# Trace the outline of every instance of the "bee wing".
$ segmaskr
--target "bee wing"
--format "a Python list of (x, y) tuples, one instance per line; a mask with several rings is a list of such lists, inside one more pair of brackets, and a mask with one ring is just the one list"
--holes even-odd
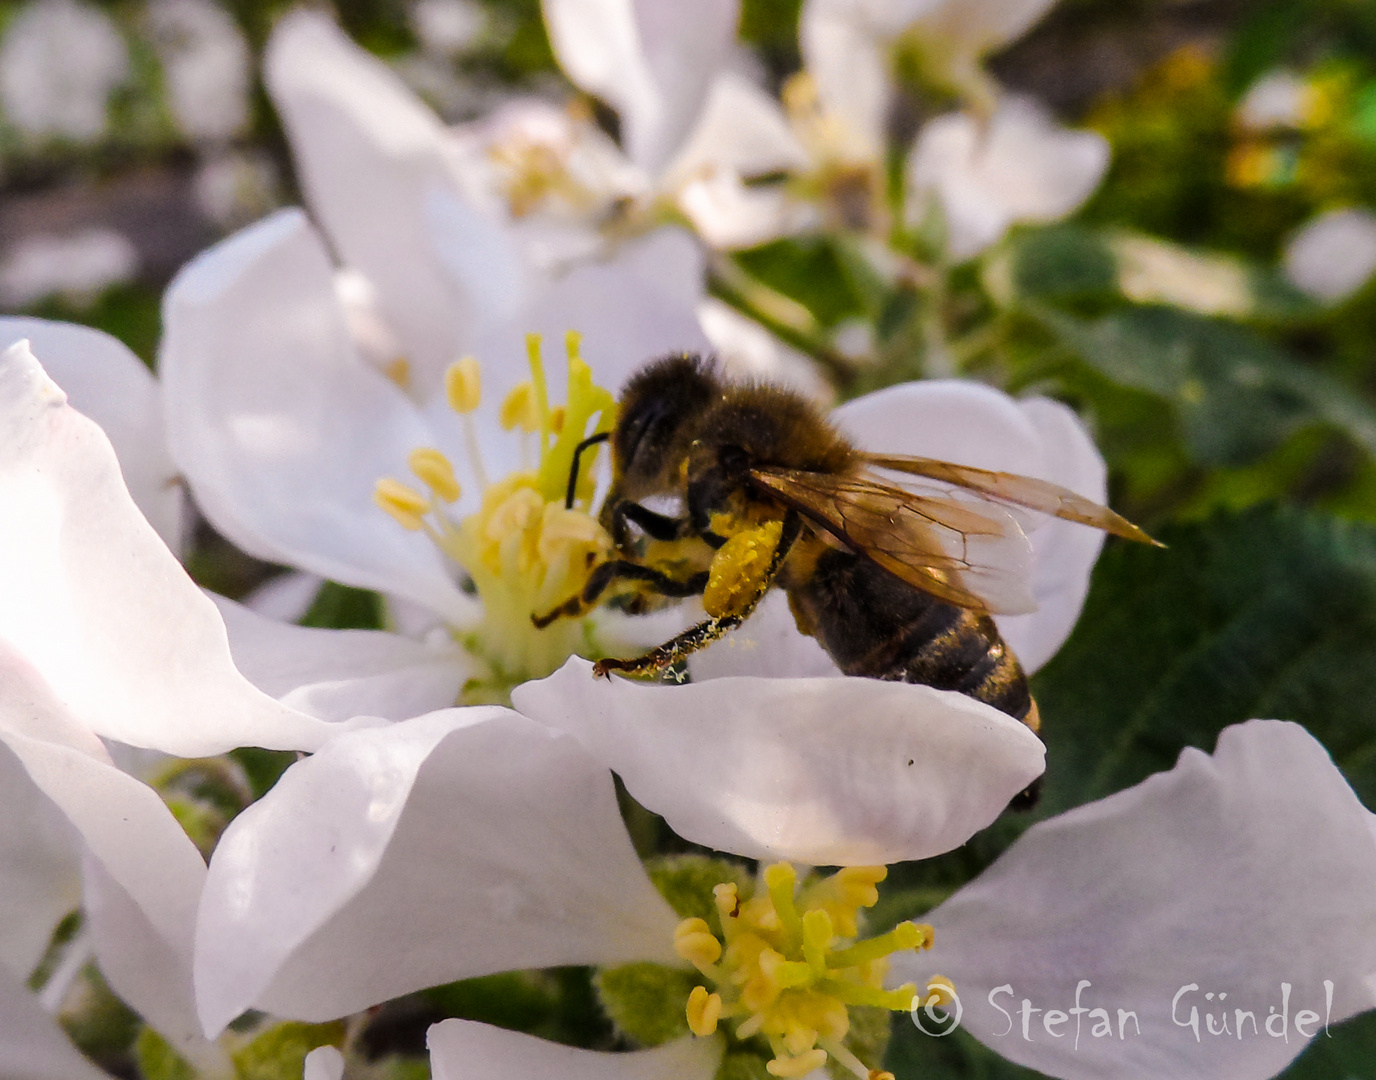
[(1162, 546), (1141, 529), (1110, 509), (1083, 497), (1068, 489), (1046, 481), (1016, 474), (975, 468), (927, 458), (866, 453), (861, 456), (868, 465), (932, 479), (967, 489), (986, 496), (1087, 525), (1124, 538), (1157, 546)]
[(1024, 613), (1037, 607), (1030, 590), (1031, 545), (1013, 515), (992, 503), (974, 506), (942, 497), (923, 496), (867, 478), (764, 466), (751, 469), (752, 483), (852, 549), (864, 555), (900, 579), (947, 602), (982, 613)]

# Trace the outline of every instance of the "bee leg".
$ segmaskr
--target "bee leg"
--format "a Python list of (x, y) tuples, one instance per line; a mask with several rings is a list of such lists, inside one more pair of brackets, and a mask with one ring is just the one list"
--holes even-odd
[(629, 560), (614, 560), (600, 564), (592, 571), (582, 591), (545, 615), (532, 615), (532, 624), (540, 630), (562, 617), (577, 617), (589, 611), (609, 586), (616, 580), (629, 580), (643, 583), (656, 593), (673, 598), (682, 598), (700, 594), (708, 582), (708, 572), (704, 571), (683, 580), (675, 579), (657, 570)]
[[(736, 545), (729, 541), (722, 549), (709, 574), (714, 578), (706, 583), (703, 603), (707, 604), (710, 592), (715, 592), (725, 605), (714, 612), (712, 607), (708, 608), (710, 617), (642, 656), (626, 660), (605, 658), (594, 665), (594, 675), (604, 677), (615, 670), (632, 676), (662, 671), (715, 641), (744, 622), (763, 598), (801, 531), (801, 518), (790, 510), (784, 519), (738, 535)], [(752, 574), (742, 571), (740, 564), (751, 560), (742, 557), (742, 549), (752, 542), (758, 542), (760, 533), (772, 532), (777, 528), (769, 561), (763, 571)]]
[(691, 523), (688, 518), (674, 518), (658, 513), (630, 500), (621, 500), (612, 508), (610, 532), (617, 547), (622, 549), (628, 540), (628, 524), (634, 524), (653, 540), (662, 541), (677, 541), (690, 533)]

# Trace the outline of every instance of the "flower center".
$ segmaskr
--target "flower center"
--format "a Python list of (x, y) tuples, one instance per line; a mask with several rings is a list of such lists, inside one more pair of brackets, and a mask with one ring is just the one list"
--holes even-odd
[(505, 702), (513, 685), (552, 673), (573, 651), (587, 651), (589, 629), (586, 620), (563, 619), (536, 630), (531, 614), (554, 608), (580, 589), (591, 567), (610, 556), (611, 539), (589, 512), (595, 485), (590, 454), (583, 457), (571, 509), (564, 506), (575, 451), (595, 417), (598, 431), (611, 430), (616, 406), (612, 394), (593, 383), (590, 367), (580, 358), (578, 334), (566, 335), (569, 369), (567, 405), (550, 407), (538, 334), (526, 338), (533, 378), (518, 385), (501, 404), (501, 427), (536, 440), (536, 465), (488, 484), (470, 418), (481, 403), (480, 367), (471, 356), (455, 362), (445, 374), (448, 404), (464, 419), (474, 470), (485, 485), (479, 510), (457, 521), (446, 509), (461, 493), (450, 458), (433, 446), (414, 450), (407, 461), (421, 487), (389, 477), (376, 482), (375, 502), (406, 529), (424, 532), (446, 556), (461, 569), (483, 603), (482, 623), (455, 636), (488, 670), (465, 684), (462, 697), (466, 703)]
[(675, 950), (698, 969), (712, 987), (695, 986), (686, 1005), (689, 1028), (698, 1036), (711, 1035), (722, 1020), (735, 1020), (734, 1035), (741, 1040), (762, 1035), (775, 1055), (765, 1066), (771, 1075), (784, 1078), (801, 1077), (824, 1065), (829, 1057), (864, 1080), (893, 1080), (891, 1074), (867, 1068), (844, 1043), (851, 1027), (850, 1007), (867, 1007), (907, 1012), (918, 993), (913, 983), (888, 992), (882, 987), (890, 953), (931, 947), (932, 927), (906, 921), (878, 937), (857, 941), (859, 911), (878, 901), (877, 885), (887, 875), (884, 867), (850, 867), (798, 889), (794, 869), (782, 862), (763, 870), (764, 893), (743, 901), (734, 882), (718, 885), (713, 893), (723, 932), (719, 940), (702, 917), (683, 920), (675, 934)]

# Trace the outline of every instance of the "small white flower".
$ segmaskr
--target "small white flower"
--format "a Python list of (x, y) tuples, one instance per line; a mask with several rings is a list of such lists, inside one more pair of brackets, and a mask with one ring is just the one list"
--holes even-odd
[(1018, 222), (1046, 223), (1059, 220), (1077, 209), (1096, 189), (1109, 163), (1108, 142), (1097, 133), (1060, 128), (1039, 105), (1026, 98), (1008, 97), (985, 123), (967, 113), (952, 113), (932, 121), (920, 132), (907, 165), (908, 209), (911, 222), (919, 222), (932, 197), (938, 198), (946, 226), (948, 250), (954, 259), (969, 258), (997, 242), (1010, 226)]
[(66, 235), (32, 234), (15, 242), (0, 259), (0, 305), (10, 308), (22, 308), (51, 296), (60, 296), (77, 305), (89, 305), (107, 288), (130, 280), (138, 271), (139, 255), (132, 241), (122, 233), (106, 227), (94, 227)]
[(251, 63), (247, 44), (230, 14), (213, 0), (153, 0), (148, 9), (148, 19), (163, 66), (173, 115), (184, 132), (196, 140), (224, 142), (240, 132), (248, 122)]
[(100, 9), (72, 0), (35, 0), (12, 20), (0, 45), (0, 103), (8, 120), (27, 134), (39, 137), (62, 137), (80, 141), (94, 141), (105, 133), (107, 101), (112, 90), (126, 77), (129, 67), (127, 48), (115, 24)]
[(415, 0), (410, 9), (410, 20), (424, 50), (439, 56), (451, 56), (465, 51), (480, 37), (486, 26), (486, 15), (482, 6), (472, 0)]
[(1364, 285), (1376, 271), (1376, 215), (1363, 207), (1328, 211), (1311, 220), (1287, 243), (1283, 258), (1284, 271), (1293, 285), (1322, 303), (1336, 304), (1344, 300)]
[(859, 155), (873, 159), (883, 153), (886, 121), (891, 94), (890, 51), (903, 39), (917, 44), (932, 71), (969, 92), (988, 93), (978, 67), (979, 58), (1021, 36), (1051, 7), (1054, 0), (807, 0), (800, 17), (800, 42), (806, 67), (815, 81), (821, 101), (828, 112), (837, 117)]

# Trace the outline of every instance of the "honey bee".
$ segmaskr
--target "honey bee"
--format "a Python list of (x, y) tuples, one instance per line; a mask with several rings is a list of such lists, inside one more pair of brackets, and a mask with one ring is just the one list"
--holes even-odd
[[(1028, 580), (1030, 549), (1015, 508), (1024, 508), (1081, 523), (1136, 541), (1156, 544), (1145, 532), (1112, 511), (1048, 481), (925, 458), (869, 453), (850, 444), (810, 401), (778, 385), (727, 382), (708, 359), (678, 354), (653, 362), (632, 377), (623, 391), (614, 430), (588, 438), (579, 449), (610, 440), (613, 477), (599, 516), (619, 555), (593, 568), (581, 592), (555, 610), (534, 618), (537, 627), (590, 610), (611, 588), (631, 611), (642, 611), (673, 598), (701, 596), (708, 618), (640, 657), (599, 661), (596, 675), (661, 673), (744, 622), (772, 586), (784, 589), (799, 630), (815, 638), (845, 674), (916, 683), (966, 694), (1038, 729), (1040, 716), (1019, 663), (990, 616), (1033, 609)], [(939, 484), (942, 490), (926, 495), (887, 482), (877, 470), (900, 473)], [(644, 504), (668, 499), (677, 512), (663, 513)], [(571, 501), (580, 468), (576, 454), (569, 486)]]

